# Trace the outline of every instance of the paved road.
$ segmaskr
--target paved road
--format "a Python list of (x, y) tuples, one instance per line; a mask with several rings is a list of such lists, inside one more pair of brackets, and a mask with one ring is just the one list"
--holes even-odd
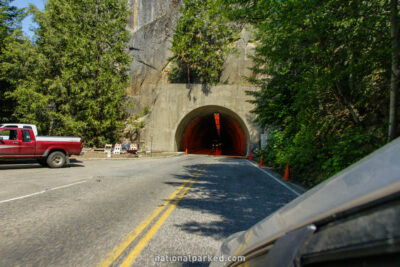
[[(295, 194), (244, 160), (194, 155), (159, 159), (108, 160), (91, 160), (73, 163), (70, 168), (56, 169), (41, 168), (38, 164), (20, 164), (16, 165), (0, 164), (0, 266), (144, 266), (161, 265), (186, 266), (195, 264), (155, 262), (164, 256), (207, 255), (215, 255), (222, 241), (232, 233), (246, 229), (294, 198)], [(205, 266), (209, 263), (199, 263), (195, 266)]]

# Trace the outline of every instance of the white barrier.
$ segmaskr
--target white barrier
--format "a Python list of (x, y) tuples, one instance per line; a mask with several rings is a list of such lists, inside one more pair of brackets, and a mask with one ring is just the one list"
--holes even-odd
[(112, 148), (112, 144), (105, 144), (104, 150), (104, 154), (105, 153), (111, 152)]
[(121, 144), (115, 144), (113, 152), (115, 154), (120, 154), (121, 152)]
[(131, 144), (130, 147), (129, 151), (130, 150), (137, 150), (137, 148), (136, 144)]

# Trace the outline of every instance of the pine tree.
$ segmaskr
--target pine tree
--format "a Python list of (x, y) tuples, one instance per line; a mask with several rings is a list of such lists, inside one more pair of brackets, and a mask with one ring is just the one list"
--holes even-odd
[(128, 84), (129, 57), (125, 48), (130, 37), (126, 28), (128, 16), (127, 2), (118, 0), (89, 0), (85, 1), (49, 0), (43, 12), (33, 8), (34, 17), (39, 26), (36, 32), (36, 40), (32, 53), (34, 60), (31, 72), (18, 87), (13, 96), (17, 99), (18, 103), (16, 114), (20, 120), (30, 121), (39, 125), (40, 130), (44, 133), (54, 135), (81, 135), (86, 145), (95, 146), (101, 146), (106, 142), (114, 142), (118, 137), (118, 133), (123, 125), (124, 113), (124, 90)]
[[(249, 0), (220, 0), (225, 3), (226, 9), (233, 19), (252, 24), (255, 30), (256, 44), (255, 65), (253, 70), (258, 76), (251, 80), (260, 87), (260, 91), (251, 93), (254, 97), (253, 102), (256, 106), (254, 111), (258, 116), (257, 123), (264, 128), (274, 128), (269, 144), (265, 151), (264, 158), (277, 168), (284, 168), (289, 161), (294, 175), (305, 184), (314, 184), (343, 169), (384, 144), (387, 138), (389, 89), (392, 74), (393, 94), (398, 90), (398, 42), (395, 37), (399, 30), (396, 25), (398, 18), (397, 1), (390, 2), (397, 7), (392, 9), (392, 38), (390, 34), (390, 17), (387, 11), (389, 1), (379, 0), (373, 1), (351, 0), (346, 1), (336, 0), (317, 1), (313, 0), (273, 1)], [(398, 101), (392, 101), (393, 135), (395, 123), (400, 120), (394, 116), (399, 112)], [(391, 51), (397, 54), (393, 60), (393, 72), (390, 65)]]
[(12, 121), (13, 108), (15, 104), (11, 99), (7, 97), (9, 93), (13, 91), (15, 88), (9, 81), (9, 77), (3, 69), (3, 65), (7, 63), (7, 56), (5, 55), (5, 51), (6, 47), (12, 43), (23, 42), (21, 33), (20, 28), (20, 21), (24, 18), (25, 14), (24, 9), (19, 9), (11, 5), (13, 0), (0, 0), (0, 122)]

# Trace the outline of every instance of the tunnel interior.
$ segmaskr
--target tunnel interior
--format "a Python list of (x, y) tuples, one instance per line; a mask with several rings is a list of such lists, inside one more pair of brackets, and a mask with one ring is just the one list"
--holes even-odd
[[(242, 156), (246, 154), (246, 134), (238, 119), (226, 112), (216, 109), (210, 109), (205, 112), (200, 112), (189, 117), (181, 128), (177, 137), (177, 141), (180, 151), (188, 151), (188, 153), (197, 154), (208, 154)], [(216, 130), (220, 127), (220, 131)], [(218, 118), (216, 120), (216, 113)]]

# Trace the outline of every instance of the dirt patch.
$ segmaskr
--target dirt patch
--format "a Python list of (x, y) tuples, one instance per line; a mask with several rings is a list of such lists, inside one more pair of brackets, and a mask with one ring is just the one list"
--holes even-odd
[[(130, 159), (148, 157), (167, 157), (178, 156), (183, 154), (185, 153), (173, 152), (161, 152), (157, 151), (152, 153), (143, 151), (144, 152), (137, 152), (137, 154), (123, 153), (119, 154), (115, 154), (111, 153), (111, 159)], [(92, 149), (83, 149), (83, 155), (75, 156), (75, 155), (70, 157), (79, 160), (79, 159), (83, 160), (88, 159), (108, 159), (108, 154), (103, 151), (95, 151)]]

